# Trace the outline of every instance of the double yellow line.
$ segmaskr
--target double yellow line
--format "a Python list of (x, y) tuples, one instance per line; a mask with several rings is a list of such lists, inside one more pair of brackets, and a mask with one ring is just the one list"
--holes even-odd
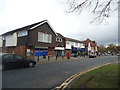
[(71, 76), (67, 79), (59, 86), (54, 89), (56, 90), (65, 90), (63, 89), (67, 88), (68, 85), (76, 78), (81, 75), (96, 69), (106, 65), (107, 65), (111, 64), (109, 63), (101, 65), (100, 65), (85, 71), (81, 72), (77, 74), (75, 74)]

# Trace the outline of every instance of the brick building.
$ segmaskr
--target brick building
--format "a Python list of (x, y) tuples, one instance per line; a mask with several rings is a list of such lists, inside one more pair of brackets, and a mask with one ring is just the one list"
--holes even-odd
[[(61, 49), (64, 51), (64, 46), (65, 48), (64, 42), (65, 42), (63, 37), (62, 35), (55, 32), (48, 21), (47, 20), (43, 20), (43, 21), (36, 23), (20, 28), (18, 28), (18, 29), (7, 32), (1, 35), (2, 36), (2, 40), (4, 41), (1, 42), (2, 48), (2, 52), (7, 53), (16, 53), (20, 55), (22, 55), (28, 58), (36, 58), (36, 56), (40, 56), (41, 57), (50, 55), (50, 56), (54, 54), (54, 51)], [(59, 41), (58, 39), (59, 37)], [(62, 53), (64, 53), (63, 51)]]
[(89, 38), (84, 41), (82, 42), (85, 44), (86, 52), (87, 56), (88, 55), (92, 52), (92, 53), (96, 53), (97, 55), (98, 51), (98, 47), (96, 42), (91, 40)]
[(65, 43), (66, 41), (65, 49), (66, 53), (71, 53), (71, 56), (75, 56), (74, 57), (78, 56), (82, 56), (83, 54), (84, 51), (85, 53), (85, 47), (84, 43), (78, 40), (66, 37), (65, 38)]

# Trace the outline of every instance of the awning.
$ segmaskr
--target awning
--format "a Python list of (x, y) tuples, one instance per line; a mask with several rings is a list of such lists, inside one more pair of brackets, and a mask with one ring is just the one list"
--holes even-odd
[(64, 50), (64, 47), (55, 47), (55, 50)]
[(72, 47), (72, 51), (85, 51), (85, 48), (80, 48)]

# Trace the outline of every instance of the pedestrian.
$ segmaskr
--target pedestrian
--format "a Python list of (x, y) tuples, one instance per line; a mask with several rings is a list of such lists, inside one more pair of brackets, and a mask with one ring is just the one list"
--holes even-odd
[(56, 54), (56, 61), (58, 57), (58, 51)]
[(45, 53), (43, 56), (43, 59), (47, 58), (46, 57)]

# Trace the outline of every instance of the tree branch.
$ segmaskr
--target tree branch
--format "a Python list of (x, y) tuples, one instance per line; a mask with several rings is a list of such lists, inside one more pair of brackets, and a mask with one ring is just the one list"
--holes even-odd
[(95, 13), (96, 8), (97, 9), (99, 2), (99, 0), (97, 0), (96, 6), (95, 7), (93, 11), (91, 12)]
[[(109, 0), (106, 2), (103, 0), (104, 1), (100, 0), (102, 1), (98, 0), (94, 1), (96, 0), (83, 0), (85, 1), (82, 0), (80, 1), (82, 2), (77, 2), (81, 0), (79, 0), (72, 0), (71, 5), (70, 3), (70, 8), (69, 13), (73, 12), (77, 10), (80, 11), (81, 14), (81, 10), (82, 11), (87, 8), (91, 6), (94, 6), (92, 8), (94, 9), (90, 10), (93, 12), (90, 12), (96, 15), (94, 20), (97, 21), (95, 20), (100, 20), (100, 22), (107, 18), (109, 18), (113, 9), (111, 6), (112, 3), (116, 3), (116, 4), (120, 3), (120, 0), (115, 0), (117, 1), (113, 0)], [(120, 6), (119, 4), (118, 6)], [(118, 7), (117, 8), (118, 10)]]

